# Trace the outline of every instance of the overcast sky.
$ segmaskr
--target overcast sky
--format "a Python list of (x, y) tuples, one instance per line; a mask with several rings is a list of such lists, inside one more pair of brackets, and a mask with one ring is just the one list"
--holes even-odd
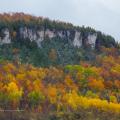
[(23, 12), (39, 16), (48, 17), (51, 19), (60, 20), (73, 23), (75, 25), (83, 26), (81, 25), (83, 25), (92, 27), (105, 33), (108, 34), (112, 35), (114, 38), (120, 42), (120, 0), (0, 0), (0, 11), (1, 13), (6, 12)]

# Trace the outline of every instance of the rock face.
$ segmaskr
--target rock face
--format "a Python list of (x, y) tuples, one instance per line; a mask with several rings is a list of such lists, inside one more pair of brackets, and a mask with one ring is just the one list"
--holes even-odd
[(51, 39), (55, 37), (56, 37), (55, 31), (50, 31), (48, 28), (45, 32), (45, 36)]
[(74, 46), (81, 47), (82, 45), (82, 37), (80, 32), (77, 31), (76, 30), (74, 39), (73, 44)]
[(96, 44), (97, 34), (96, 33), (94, 34), (89, 34), (87, 40), (87, 44), (91, 46), (92, 49), (94, 49)]
[(3, 29), (1, 32), (2, 36), (0, 36), (0, 42), (1, 46), (3, 44), (10, 44), (11, 42), (11, 38), (10, 34), (9, 29), (5, 28), (7, 29)]
[(36, 31), (33, 31), (33, 29), (29, 29), (25, 27), (24, 28), (20, 28), (19, 33), (20, 31), (20, 37), (24, 39), (29, 39), (31, 41), (35, 41), (37, 38)]
[[(83, 36), (82, 36), (80, 31), (75, 30), (72, 32), (68, 30), (65, 31), (59, 30), (60, 31), (47, 29), (45, 30), (39, 29), (35, 30), (37, 29), (33, 29), (25, 27), (20, 27), (18, 31), (20, 32), (16, 34), (19, 34), (20, 38), (24, 40), (29, 39), (31, 42), (34, 41), (37, 43), (38, 47), (42, 46), (41, 45), (41, 43), (46, 37), (50, 39), (57, 37), (61, 38), (62, 39), (67, 39), (71, 41), (72, 41), (73, 46), (78, 47), (78, 48), (83, 46), (83, 40), (84, 42)], [(11, 38), (9, 29), (6, 28), (2, 30), (2, 32), (3, 36), (0, 36), (0, 44), (10, 44), (11, 42)], [(97, 36), (97, 34), (95, 33), (93, 34), (88, 34), (86, 42), (87, 45), (91, 46), (92, 49), (96, 48), (95, 47)], [(71, 36), (75, 36), (73, 38), (69, 37)]]
[(36, 32), (37, 36), (37, 39), (35, 40), (39, 48), (40, 46), (41, 48), (41, 43), (44, 39), (44, 31), (38, 31)]

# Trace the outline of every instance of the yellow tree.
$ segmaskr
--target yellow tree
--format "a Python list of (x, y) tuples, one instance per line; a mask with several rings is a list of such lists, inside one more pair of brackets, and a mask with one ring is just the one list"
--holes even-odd
[(22, 87), (20, 90), (18, 87), (16, 83), (14, 82), (10, 82), (7, 87), (7, 92), (9, 99), (12, 103), (13, 108), (14, 108), (18, 107), (20, 99), (21, 99), (23, 91), (22, 92)]

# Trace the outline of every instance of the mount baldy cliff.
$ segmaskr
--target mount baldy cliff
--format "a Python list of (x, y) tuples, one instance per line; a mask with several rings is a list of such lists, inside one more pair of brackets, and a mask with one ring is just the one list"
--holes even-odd
[(89, 28), (73, 26), (72, 24), (68, 23), (61, 22), (57, 21), (52, 21), (46, 18), (44, 19), (40, 17), (36, 17), (28, 15), (26, 15), (22, 13), (16, 13), (14, 14), (5, 14), (0, 15), (0, 44), (9, 44), (14, 42), (14, 40), (18, 40), (18, 42), (21, 40), (30, 40), (30, 42), (36, 42), (39, 47), (41, 46), (41, 42), (45, 40), (47, 38), (51, 40), (56, 38), (63, 39), (67, 41), (75, 47), (88, 47), (94, 48), (98, 46), (107, 46), (112, 47), (110, 46), (115, 46), (115, 40), (111, 36), (105, 35), (100, 32), (88, 27)]
[(37, 66), (42, 66), (59, 65), (74, 64), (78, 64), (82, 60), (86, 60), (91, 61), (95, 60), (97, 54), (100, 53), (101, 49), (100, 49), (102, 46), (107, 48), (112, 47), (116, 47), (117, 45), (113, 37), (104, 34), (89, 27), (84, 27), (75, 26), (70, 23), (49, 20), (48, 18), (37, 17), (22, 13), (16, 13), (8, 14), (4, 13), (6, 14), (0, 14), (0, 59), (11, 60), (11, 61), (16, 59), (24, 63), (29, 63), (33, 64)]
[(67, 40), (69, 43), (73, 44), (74, 48), (75, 47), (90, 46), (91, 48), (95, 48), (95, 47), (97, 43), (97, 33), (91, 33), (89, 31), (87, 35), (85, 39), (83, 36), (82, 36), (80, 31), (76, 30), (50, 30), (48, 27), (46, 30), (30, 28), (25, 26), (26, 27), (22, 27), (18, 28), (17, 32), (15, 32), (16, 36), (14, 36), (14, 39), (11, 35), (11, 31), (7, 28), (5, 28), (1, 29), (1, 33), (2, 35), (0, 37), (0, 42), (1, 46), (3, 44), (9, 44), (15, 41), (12, 39), (30, 40), (30, 42), (36, 42), (39, 48), (40, 46), (41, 48), (41, 42), (45, 39), (47, 38), (51, 40), (51, 39), (58, 38)]

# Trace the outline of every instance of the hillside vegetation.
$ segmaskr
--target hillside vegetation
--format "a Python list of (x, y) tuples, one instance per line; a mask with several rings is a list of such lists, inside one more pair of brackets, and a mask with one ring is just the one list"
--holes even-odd
[[(52, 21), (47, 18), (37, 17), (21, 13), (8, 14), (0, 14), (0, 119), (3, 120), (120, 120), (120, 53), (119, 44), (115, 41), (113, 37), (104, 34), (89, 27), (84, 27), (75, 26), (70, 23), (68, 23), (57, 21)], [(83, 43), (81, 47), (74, 46), (72, 41), (66, 37), (59, 37), (57, 36), (51, 39), (45, 36), (41, 43), (39, 47), (34, 40), (27, 39), (32, 36), (28, 36), (25, 38), (20, 36), (19, 32), (19, 28), (23, 28), (22, 29), (23, 34), (29, 32), (34, 36), (34, 32), (39, 29), (43, 32), (48, 29), (55, 31), (61, 31), (67, 33), (68, 29), (72, 33), (70, 37), (75, 39), (75, 31), (80, 31), (82, 38)], [(96, 40), (97, 41), (93, 41), (95, 46), (92, 47), (85, 45), (89, 35), (93, 34), (97, 35)], [(23, 30), (24, 26), (26, 30)], [(77, 40), (81, 40), (80, 38)], [(2, 44), (7, 43), (9, 44)]]
[(80, 65), (69, 65), (62, 67), (55, 67), (43, 68), (35, 67), (31, 65), (27, 64), (21, 64), (20, 62), (14, 61), (14, 63), (9, 62), (1, 61), (0, 66), (0, 106), (1, 110), (8, 109), (15, 109), (34, 112), (39, 113), (39, 115), (34, 116), (36, 120), (38, 116), (42, 119), (50, 119), (54, 120), (63, 119), (74, 120), (79, 119), (83, 120), (83, 119), (87, 120), (91, 119), (108, 120), (119, 120), (120, 118), (120, 61), (120, 57), (118, 54), (118, 50), (114, 48), (112, 49), (107, 48), (103, 48), (104, 54), (97, 56), (97, 61), (92, 64), (81, 62)]
[[(70, 23), (67, 23), (59, 21), (54, 21), (50, 20), (47, 18), (37, 17), (22, 13), (16, 13), (10, 14), (4, 13), (6, 14), (0, 14), (0, 37), (1, 39), (5, 37), (5, 32), (3, 31), (8, 30), (10, 35), (7, 37), (11, 37), (7, 39), (11, 39), (11, 44), (6, 44), (0, 45), (0, 57), (3, 59), (12, 61), (17, 58), (14, 57), (16, 56), (23, 63), (27, 63), (32, 64), (35, 66), (42, 66), (44, 67), (52, 65), (56, 66), (57, 65), (78, 64), (82, 60), (89, 61), (93, 61), (95, 58), (96, 54), (99, 54), (102, 46), (109, 48), (112, 47), (116, 47), (118, 46), (113, 37), (109, 35), (106, 35), (89, 27), (84, 27), (75, 26)], [(49, 37), (44, 37), (44, 39), (41, 43), (40, 46), (42, 47), (38, 47), (35, 41), (30, 41), (30, 39), (29, 38), (25, 38), (20, 35), (19, 30), (21, 28), (28, 28), (33, 38), (34, 38), (34, 34), (37, 30), (41, 30), (45, 32), (47, 29), (51, 30), (55, 32), (59, 31), (61, 32), (62, 31), (65, 35), (66, 37), (67, 32), (67, 31), (71, 32), (70, 39), (71, 37), (70, 41), (67, 37), (62, 38), (58, 37), (55, 37), (51, 39), (47, 38)], [(97, 34), (97, 39), (95, 43), (95, 49), (91, 49), (87, 46), (85, 44), (87, 38), (86, 37), (90, 34)], [(75, 35), (75, 31), (80, 31), (82, 38), (83, 46), (81, 47), (74, 47), (72, 41)], [(27, 35), (26, 31), (22, 31), (25, 32)]]

